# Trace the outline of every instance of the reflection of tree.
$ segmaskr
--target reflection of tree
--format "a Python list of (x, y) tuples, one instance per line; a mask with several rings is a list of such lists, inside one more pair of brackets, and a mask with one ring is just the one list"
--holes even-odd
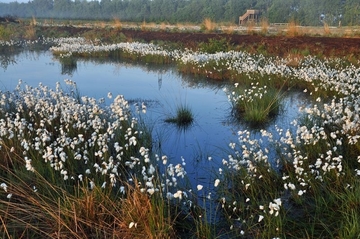
[(24, 44), (10, 45), (12, 46), (4, 45), (0, 46), (0, 67), (2, 67), (5, 71), (9, 65), (13, 65), (18, 63), (16, 59), (20, 58), (20, 59), (24, 58), (33, 60), (34, 61), (38, 61), (40, 53), (46, 49), (46, 48), (43, 44), (39, 43), (40, 44), (34, 44), (28, 45)]
[(77, 60), (73, 57), (67, 57), (65, 58), (60, 58), (59, 60), (61, 64), (61, 74), (64, 75), (73, 75), (73, 74), (77, 69)]
[(222, 90), (225, 85), (227, 85), (227, 83), (225, 82), (214, 80), (203, 76), (199, 76), (191, 74), (182, 73), (178, 73), (178, 74), (181, 78), (182, 82), (183, 85), (189, 88), (208, 88), (214, 90)]
[(16, 64), (16, 60), (15, 62), (14, 56), (12, 56), (0, 55), (0, 65), (5, 71), (9, 65)]
[(0, 65), (5, 71), (9, 65), (11, 65), (16, 64), (16, 62), (15, 57), (20, 54), (21, 50), (16, 47), (6, 46), (0, 46)]
[[(170, 74), (176, 75), (182, 80), (182, 84), (187, 87), (192, 88), (208, 88), (216, 90), (222, 89), (225, 83), (220, 81), (212, 80), (206, 77), (180, 73), (176, 68), (175, 64), (161, 64), (144, 62), (140, 61), (136, 61), (129, 59), (123, 58), (118, 55), (114, 55), (110, 56), (104, 57), (99, 56), (93, 57), (87, 57), (77, 56), (75, 60), (75, 57), (61, 58), (56, 57), (62, 65), (62, 69), (65, 68), (64, 64), (70, 64), (67, 67), (73, 66), (74, 67), (72, 72), (66, 72), (62, 71), (62, 74), (72, 74), (75, 69), (76, 71), (76, 65), (77, 61), (84, 62), (90, 62), (94, 64), (114, 64), (117, 68), (126, 67), (138, 67), (145, 72), (150, 72), (158, 74), (158, 86), (159, 90), (161, 89), (164, 77), (167, 73)], [(73, 61), (73, 63), (70, 62)]]
[(161, 90), (162, 82), (162, 73), (159, 73), (158, 78), (158, 89)]

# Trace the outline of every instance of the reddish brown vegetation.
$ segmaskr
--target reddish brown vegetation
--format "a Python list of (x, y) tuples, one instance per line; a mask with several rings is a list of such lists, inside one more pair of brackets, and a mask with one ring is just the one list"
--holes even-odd
[[(127, 39), (138, 40), (142, 40), (147, 42), (156, 41), (164, 41), (177, 42), (188, 47), (195, 47), (198, 42), (206, 42), (210, 39), (221, 39), (226, 38), (232, 45), (249, 50), (255, 53), (260, 51), (261, 53), (265, 52), (268, 54), (280, 56), (286, 56), (289, 54), (308, 54), (329, 57), (352, 57), (356, 59), (360, 56), (360, 38), (331, 37), (321, 36), (297, 36), (293, 37), (283, 36), (267, 36), (254, 34), (249, 35), (218, 33), (184, 32), (175, 32), (143, 30), (137, 30), (121, 28), (113, 30), (112, 35), (116, 30), (116, 34), (123, 34)], [(74, 27), (58, 27), (57, 31), (65, 31), (74, 36), (83, 34), (91, 29)], [(109, 31), (101, 28), (95, 31), (101, 35), (101, 31)]]
[(232, 45), (237, 46), (241, 46), (256, 51), (260, 47), (270, 54), (282, 56), (286, 55), (294, 51), (307, 51), (312, 55), (335, 56), (339, 56), (339, 57), (352, 55), (355, 56), (360, 56), (360, 38), (321, 37), (301, 36), (294, 37), (280, 36), (245, 35), (217, 33), (196, 33), (166, 32), (144, 31), (126, 30), (124, 29), (120, 31), (131, 39), (142, 39), (146, 41), (158, 40), (179, 42), (187, 46), (193, 47), (194, 43), (205, 42), (212, 38), (227, 38)]

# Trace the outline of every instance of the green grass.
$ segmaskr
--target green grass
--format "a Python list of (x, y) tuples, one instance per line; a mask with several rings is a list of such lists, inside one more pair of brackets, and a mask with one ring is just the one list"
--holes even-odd
[(194, 120), (194, 116), (192, 111), (190, 107), (186, 104), (179, 104), (181, 105), (177, 106), (176, 111), (174, 115), (167, 118), (165, 120), (166, 123), (170, 123), (174, 124), (179, 128), (186, 128), (192, 125), (192, 124)]
[(11, 30), (5, 26), (4, 25), (0, 25), (0, 40), (4, 40), (5, 41), (10, 39), (11, 34)]
[(239, 119), (244, 121), (248, 123), (252, 126), (260, 126), (265, 124), (280, 113), (283, 94), (281, 91), (273, 88), (261, 87), (254, 86), (252, 89), (245, 89), (235, 88), (236, 99), (233, 103), (233, 109), (235, 116)]
[(215, 38), (213, 39), (209, 39), (209, 41), (207, 42), (202, 42), (198, 44), (198, 48), (200, 51), (212, 54), (218, 52), (225, 52), (230, 50), (234, 48), (233, 47), (229, 41), (225, 38), (215, 39)]

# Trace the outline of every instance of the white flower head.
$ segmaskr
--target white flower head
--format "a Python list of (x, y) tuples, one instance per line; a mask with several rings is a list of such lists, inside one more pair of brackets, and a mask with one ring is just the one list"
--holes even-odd
[(155, 190), (154, 188), (150, 188), (148, 190), (147, 188), (147, 192), (151, 195), (154, 194)]
[(166, 165), (167, 163), (167, 159), (168, 159), (166, 155), (163, 155), (162, 158), (163, 164)]
[(181, 190), (179, 190), (172, 196), (175, 198), (179, 198), (181, 201), (183, 193)]
[(7, 191), (7, 187), (9, 187), (5, 184), (7, 183), (1, 183), (0, 185), (0, 189), (1, 187), (6, 193)]
[(216, 179), (214, 183), (214, 187), (217, 187), (219, 185), (220, 181), (219, 179)]
[(130, 228), (135, 227), (136, 228), (137, 227), (137, 223), (133, 222), (132, 221), (129, 225), (129, 229), (132, 229)]

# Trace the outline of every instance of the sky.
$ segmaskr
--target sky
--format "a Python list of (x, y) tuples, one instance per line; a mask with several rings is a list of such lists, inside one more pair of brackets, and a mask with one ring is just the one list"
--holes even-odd
[(26, 3), (30, 0), (0, 0), (0, 3), (4, 3), (15, 2), (16, 1), (20, 3)]

